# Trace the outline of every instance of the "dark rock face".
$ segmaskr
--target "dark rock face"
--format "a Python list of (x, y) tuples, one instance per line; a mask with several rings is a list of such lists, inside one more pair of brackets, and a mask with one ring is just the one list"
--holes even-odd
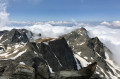
[(26, 34), (30, 31), (23, 29), (13, 29), (10, 31), (6, 31), (2, 33), (2, 37), (0, 41), (0, 43), (7, 44), (16, 43), (25, 42), (23, 43), (29, 42), (29, 40)]
[[(20, 71), (18, 71), (20, 67), (19, 68), (19, 63), (22, 62), (24, 62), (26, 66), (24, 67), (28, 66), (29, 67), (33, 67), (35, 71), (34, 70), (35, 78), (36, 79), (49, 79), (50, 75), (50, 72), (58, 72), (62, 70), (77, 70), (77, 67), (76, 62), (71, 49), (69, 47), (65, 39), (63, 38), (52, 38), (48, 40), (44, 39), (40, 39), (39, 41), (35, 42), (28, 42), (25, 46), (17, 49), (16, 50), (20, 49), (18, 50), (20, 51), (16, 53), (16, 55), (24, 51), (26, 51), (21, 55), (17, 57), (17, 58), (12, 61), (9, 62), (10, 63), (6, 62), (9, 60), (5, 61), (4, 62), (4, 63), (0, 63), (2, 64), (6, 65), (4, 66), (8, 66), (5, 69), (5, 71), (1, 72), (2, 75), (7, 76), (11, 78), (11, 75), (13, 79), (16, 77), (17, 77), (21, 76), (24, 72)], [(20, 79), (24, 78), (26, 76), (31, 74), (26, 72), (25, 73), (25, 76), (20, 77)], [(14, 33), (19, 36), (20, 35), (19, 32)], [(7, 49), (9, 50), (5, 50), (8, 51), (13, 50), (15, 49)], [(9, 64), (5, 64), (5, 62), (8, 63)], [(25, 68), (23, 67), (22, 67), (23, 69)], [(14, 54), (13, 57), (15, 56)], [(12, 45), (11, 47), (13, 47)], [(29, 79), (29, 77), (27, 78)], [(39, 42), (40, 41), (42, 42)], [(12, 56), (11, 57), (12, 59)]]
[(0, 36), (2, 36), (4, 34), (8, 32), (8, 30), (3, 30), (5, 31), (0, 31)]
[(50, 77), (50, 73), (49, 69), (47, 65), (43, 63), (40, 63), (38, 67), (37, 79), (39, 79), (39, 76), (44, 79), (49, 79)]
[(75, 60), (73, 56), (73, 54), (71, 48), (70, 49), (65, 39), (64, 38), (60, 38), (60, 39), (54, 41), (50, 41), (49, 44), (49, 45), (51, 48), (51, 49), (56, 56), (59, 61), (60, 62), (61, 62), (62, 69), (77, 69)]
[[(73, 55), (72, 51), (67, 44), (66, 40), (63, 38), (57, 38), (59, 39), (54, 39), (54, 41), (40, 42), (41, 43), (37, 42), (39, 43), (35, 42), (37, 43), (33, 42), (35, 43), (29, 43), (26, 45), (26, 49), (27, 47), (28, 49), (27, 53), (23, 54), (24, 55), (16, 59), (18, 62), (21, 61), (25, 61), (27, 64), (28, 62), (26, 62), (27, 60), (28, 58), (31, 62), (32, 60), (32, 58), (37, 57), (39, 57), (42, 61), (46, 63), (51, 67), (54, 72), (57, 71), (63, 70), (67, 69), (65, 70), (70, 70), (74, 69), (75, 70), (77, 69), (76, 62)], [(36, 54), (33, 53), (36, 52)]]
[[(65, 39), (63, 38), (55, 38), (57, 39), (52, 39), (45, 41), (43, 41), (43, 38), (41, 42), (30, 42), (25, 45), (21, 50), (19, 47), (20, 52), (27, 50), (20, 56), (14, 60), (5, 60), (7, 61), (2, 60), (0, 63), (1, 64), (3, 65), (0, 70), (1, 76), (0, 78), (8, 79), (6, 78), (13, 79), (53, 79), (57, 76), (54, 76), (54, 78), (50, 77), (51, 72), (58, 72), (62, 70), (75, 70), (77, 69), (76, 62), (71, 49), (69, 47)], [(64, 79), (77, 79), (77, 77), (67, 77)], [(18, 63), (22, 62), (21, 61), (25, 63), (24, 65)], [(19, 33), (18, 31), (16, 35), (19, 35)], [(44, 40), (46, 40), (45, 38)], [(79, 76), (78, 78), (80, 78)]]
[(0, 66), (0, 76), (2, 76), (2, 75), (5, 70), (6, 66)]
[(92, 39), (88, 40), (87, 44), (91, 49), (94, 48), (94, 50), (92, 50), (99, 54), (105, 59), (106, 57), (105, 56), (103, 43), (101, 43), (99, 39), (96, 37), (94, 38), (90, 38)]
[(16, 29), (12, 38), (11, 43), (16, 43), (23, 42), (26, 43), (24, 42), (29, 42), (29, 40), (26, 34), (24, 32), (23, 34), (19, 33)]
[(77, 69), (75, 60), (73, 56), (73, 54), (71, 50), (67, 44), (66, 40), (63, 38), (59, 38), (59, 39), (52, 41), (48, 42), (47, 46), (45, 43), (43, 43), (37, 44), (39, 48), (39, 52), (41, 53), (43, 57), (47, 62), (53, 70), (53, 71), (57, 71), (61, 70), (70, 69), (70, 70), (73, 69)]

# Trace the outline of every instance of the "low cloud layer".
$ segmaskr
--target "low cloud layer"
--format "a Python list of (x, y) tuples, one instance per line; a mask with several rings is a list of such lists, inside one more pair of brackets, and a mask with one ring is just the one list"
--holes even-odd
[(97, 25), (99, 26), (91, 27), (87, 26), (85, 27), (88, 31), (90, 36), (92, 37), (96, 37), (97, 36), (103, 43), (104, 45), (105, 43), (105, 47), (106, 46), (112, 51), (114, 60), (120, 65), (120, 60), (119, 62), (120, 54), (120, 39), (119, 41), (120, 37), (120, 29), (113, 29), (106, 26)]
[[(69, 23), (71, 24), (71, 22), (44, 22), (45, 23), (41, 22), (39, 22), (34, 24), (33, 25), (20, 27), (15, 26), (15, 27), (8, 26), (4, 27), (1, 27), (0, 31), (1, 30), (9, 30), (13, 28), (24, 28), (29, 30), (33, 32), (34, 33), (38, 34), (41, 33), (42, 35), (42, 37), (56, 37), (70, 32), (76, 29), (81, 27), (85, 27), (87, 29), (90, 36), (91, 37), (96, 37), (96, 36), (110, 49), (113, 53), (114, 60), (120, 65), (120, 60), (119, 62), (120, 55), (119, 50), (120, 52), (120, 40), (119, 42), (120, 36), (120, 29), (114, 28), (114, 29), (110, 27), (116, 27), (117, 26), (113, 26), (109, 27), (109, 26), (101, 24), (95, 25), (88, 24), (84, 23), (77, 23), (77, 25), (75, 25), (76, 23), (73, 24), (76, 26), (73, 26), (69, 27)], [(64, 24), (64, 23), (66, 24), (68, 23), (68, 26), (52, 25), (53, 24), (61, 24), (59, 23)], [(113, 24), (114, 23), (112, 22), (109, 24)], [(17, 23), (16, 21), (15, 23)], [(24, 23), (23, 21), (22, 23)], [(114, 24), (115, 25), (117, 23)]]
[(115, 21), (109, 22), (105, 21), (100, 24), (104, 25), (117, 27), (120, 27), (120, 21)]

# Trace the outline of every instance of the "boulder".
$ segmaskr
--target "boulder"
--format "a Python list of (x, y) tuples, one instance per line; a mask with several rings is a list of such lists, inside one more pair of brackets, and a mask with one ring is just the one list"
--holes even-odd
[(9, 79), (35, 79), (35, 73), (34, 68), (30, 67), (25, 65), (19, 64), (16, 68), (11, 78)]
[(97, 64), (96, 62), (95, 62), (91, 64), (86, 67), (83, 68), (78, 71), (62, 71), (52, 74), (51, 75), (51, 79), (90, 79), (93, 74), (95, 71)]
[[(49, 69), (47, 65), (41, 62), (38, 67), (38, 74), (36, 75), (41, 76), (41, 78), (45, 79), (49, 79), (50, 75), (50, 73)], [(38, 77), (37, 79), (39, 79)]]

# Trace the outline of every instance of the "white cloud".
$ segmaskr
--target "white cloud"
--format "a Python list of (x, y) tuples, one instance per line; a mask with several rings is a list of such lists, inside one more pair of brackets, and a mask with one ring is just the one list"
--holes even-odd
[(105, 21), (99, 24), (110, 26), (111, 24), (109, 22)]
[(119, 27), (120, 27), (120, 21), (115, 21), (109, 22), (105, 21), (99, 24), (110, 26)]
[(37, 24), (39, 25), (27, 26), (23, 27), (37, 34), (41, 33), (42, 35), (42, 37), (56, 37), (62, 35), (66, 33), (68, 33), (76, 29), (77, 28), (79, 27), (74, 27), (60, 26), (53, 26), (50, 24)]
[(106, 46), (112, 51), (113, 55), (115, 61), (120, 65), (120, 60), (119, 62), (120, 55), (119, 51), (120, 53), (120, 29), (113, 29), (106, 26), (102, 26), (98, 25), (99, 26), (89, 27), (90, 26), (84, 27), (89, 31), (89, 35), (92, 37), (96, 37), (97, 36), (103, 43), (104, 45), (105, 43), (105, 47)]
[(8, 21), (9, 24), (33, 24), (33, 22), (27, 21)]
[(120, 21), (113, 21), (112, 24), (114, 26), (120, 27)]
[(8, 14), (6, 11), (7, 5), (7, 0), (0, 0), (0, 27), (4, 26), (8, 21), (9, 12)]
[[(119, 42), (120, 36), (120, 29), (113, 29), (108, 27), (104, 25), (99, 25), (95, 26), (86, 24), (85, 23), (81, 23), (79, 24), (78, 22), (76, 26), (69, 27), (67, 26), (54, 26), (50, 24), (48, 24), (49, 22), (44, 23), (40, 22), (42, 23), (38, 23), (34, 25), (21, 27), (1, 27), (0, 31), (1, 30), (5, 30), (9, 29), (9, 30), (13, 28), (24, 28), (29, 30), (33, 32), (34, 33), (38, 34), (41, 33), (43, 37), (56, 37), (70, 32), (76, 29), (82, 27), (80, 26), (81, 24), (83, 28), (84, 26), (88, 31), (90, 36), (92, 37), (96, 37), (96, 36), (110, 49), (113, 53), (114, 60), (120, 65), (120, 60), (119, 62), (120, 55), (119, 50), (120, 52), (120, 40)], [(56, 22), (51, 22), (54, 23)], [(111, 23), (112, 25), (112, 22)]]

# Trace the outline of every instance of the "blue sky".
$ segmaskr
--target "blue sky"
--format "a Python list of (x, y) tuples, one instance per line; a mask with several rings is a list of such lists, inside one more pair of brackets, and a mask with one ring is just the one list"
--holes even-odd
[(7, 12), (10, 14), (9, 17), (10, 20), (25, 21), (52, 21), (50, 20), (57, 21), (72, 21), (70, 20), (74, 19), (78, 21), (107, 21), (120, 20), (120, 0), (9, 0), (8, 6), (7, 8)]

